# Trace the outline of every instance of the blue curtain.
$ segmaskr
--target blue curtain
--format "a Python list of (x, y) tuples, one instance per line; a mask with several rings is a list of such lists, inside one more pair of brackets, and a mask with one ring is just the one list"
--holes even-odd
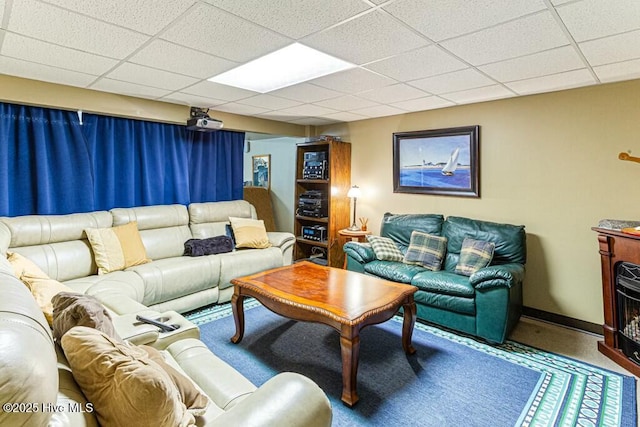
[[(243, 199), (243, 157), (244, 133), (232, 132), (217, 132), (213, 133), (190, 132), (191, 142), (189, 161), (191, 202), (200, 202)], [(217, 136), (215, 144), (212, 140), (211, 135)]]
[(12, 216), (30, 214), (59, 214), (135, 206), (242, 199), (244, 133), (224, 131), (205, 133), (187, 131), (184, 126), (88, 114), (84, 114), (82, 126), (75, 112), (20, 106), (0, 103), (0, 186), (3, 195), (0, 201), (0, 215)]
[(78, 115), (73, 112), (0, 103), (0, 215), (11, 216), (29, 214), (59, 214), (90, 211), (94, 205), (94, 199), (92, 181), (92, 172), (85, 143), (78, 121)]

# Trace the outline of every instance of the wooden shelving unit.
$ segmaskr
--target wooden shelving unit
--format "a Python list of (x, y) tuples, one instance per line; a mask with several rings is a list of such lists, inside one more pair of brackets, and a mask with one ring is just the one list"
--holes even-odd
[[(294, 203), (297, 207), (301, 195), (309, 190), (321, 191), (327, 199), (327, 217), (317, 217), (299, 215), (297, 210), (294, 222), (295, 233), (297, 237), (294, 252), (294, 260), (309, 258), (314, 254), (323, 253), (328, 265), (334, 267), (342, 267), (344, 263), (344, 253), (339, 243), (338, 231), (350, 226), (349, 220), (350, 212), (350, 200), (347, 196), (351, 181), (351, 143), (328, 138), (326, 140), (297, 144), (296, 186)], [(304, 159), (304, 154), (310, 152), (325, 152), (328, 165), (327, 179), (303, 179)], [(326, 227), (326, 241), (316, 241), (303, 238), (302, 227), (315, 225)]]

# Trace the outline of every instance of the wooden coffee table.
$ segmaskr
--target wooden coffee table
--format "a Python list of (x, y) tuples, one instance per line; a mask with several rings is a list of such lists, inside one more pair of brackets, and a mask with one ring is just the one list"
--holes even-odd
[(302, 262), (232, 280), (234, 293), (231, 301), (237, 333), (230, 339), (234, 343), (238, 343), (242, 340), (244, 332), (244, 319), (243, 302), (246, 296), (254, 297), (273, 312), (288, 318), (301, 321), (318, 322), (331, 326), (340, 333), (343, 384), (342, 401), (351, 408), (358, 400), (356, 382), (359, 356), (360, 330), (369, 325), (381, 323), (388, 320), (403, 306), (404, 316), (402, 335), (402, 347), (407, 354), (415, 353), (411, 340), (416, 317), (416, 307), (413, 296), (417, 288), (409, 285), (401, 284), (346, 270), (322, 266), (309, 262)]

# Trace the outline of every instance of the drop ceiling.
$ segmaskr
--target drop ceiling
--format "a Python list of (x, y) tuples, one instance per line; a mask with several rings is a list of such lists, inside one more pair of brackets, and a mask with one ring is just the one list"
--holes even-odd
[[(0, 73), (55, 83), (306, 125), (318, 125), (376, 117), (640, 78), (640, 0), (169, 0), (0, 0)], [(292, 43), (297, 42), (358, 65), (352, 69), (263, 94), (214, 83), (206, 79)]]

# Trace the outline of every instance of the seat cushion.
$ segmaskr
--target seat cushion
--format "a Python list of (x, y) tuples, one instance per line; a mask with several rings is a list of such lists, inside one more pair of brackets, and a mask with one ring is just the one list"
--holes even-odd
[(415, 301), (420, 304), (423, 304), (441, 309), (447, 311), (469, 315), (475, 315), (476, 312), (475, 307), (475, 299), (458, 296), (441, 294), (442, 293), (435, 293), (427, 291), (418, 291), (415, 295)]
[(424, 271), (412, 277), (411, 284), (422, 290), (441, 294), (459, 296), (470, 298), (475, 298), (475, 290), (471, 284), (468, 277), (445, 271), (431, 272), (433, 271)]
[(157, 260), (147, 264), (133, 267), (127, 270), (136, 272), (144, 280), (144, 296), (142, 302), (145, 306), (149, 306), (185, 296), (217, 286), (220, 278), (220, 264), (219, 255), (198, 257), (176, 257)]
[(426, 269), (420, 266), (414, 265), (408, 265), (401, 262), (383, 261), (377, 260), (365, 264), (364, 269), (366, 273), (370, 274), (389, 280), (402, 283), (410, 283), (415, 275), (424, 271), (426, 271)]

